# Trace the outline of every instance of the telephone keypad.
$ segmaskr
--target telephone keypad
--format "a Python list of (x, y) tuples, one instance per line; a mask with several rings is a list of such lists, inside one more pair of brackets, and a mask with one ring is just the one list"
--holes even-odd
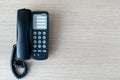
[(47, 51), (47, 32), (45, 31), (40, 31), (34, 30), (33, 33), (33, 56), (37, 56), (35, 57), (40, 56), (45, 56)]

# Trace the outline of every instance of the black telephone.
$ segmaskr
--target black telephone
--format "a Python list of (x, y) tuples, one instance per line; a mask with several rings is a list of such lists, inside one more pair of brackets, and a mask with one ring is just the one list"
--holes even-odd
[[(12, 56), (11, 61), (12, 70), (15, 75), (17, 78), (21, 78), (25, 76), (27, 72), (27, 68), (25, 63), (24, 60), (27, 60), (31, 58), (38, 60), (43, 60), (48, 58), (48, 50), (49, 46), (48, 48), (49, 42), (49, 15), (47, 11), (35, 11), (31, 12), (31, 10), (27, 9), (19, 9), (17, 12), (17, 44), (13, 46)], [(20, 67), (24, 68), (24, 72), (22, 74), (18, 74), (16, 70), (16, 68), (19, 68)]]

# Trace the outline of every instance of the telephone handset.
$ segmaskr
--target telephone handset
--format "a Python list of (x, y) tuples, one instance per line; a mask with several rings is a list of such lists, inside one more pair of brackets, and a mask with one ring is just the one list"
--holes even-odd
[(31, 26), (30, 25), (31, 21), (30, 23), (31, 19), (31, 11), (27, 9), (21, 9), (17, 11), (17, 45), (16, 43), (17, 49), (17, 56), (20, 60), (21, 59), (25, 60), (30, 58), (30, 28)]
[[(11, 61), (11, 65), (13, 73), (14, 73), (17, 78), (21, 78), (25, 76), (27, 72), (27, 68), (25, 63), (24, 60), (27, 60), (31, 58), (38, 60), (43, 60), (48, 58), (48, 53), (49, 37), (49, 24), (48, 26), (49, 19), (48, 21), (49, 17), (48, 12), (44, 11), (37, 11), (31, 12), (31, 10), (27, 9), (19, 9), (17, 12), (17, 44), (13, 46), (12, 56)], [(16, 70), (16, 68), (19, 68), (20, 67), (24, 68), (24, 70), (22, 74), (18, 74)]]

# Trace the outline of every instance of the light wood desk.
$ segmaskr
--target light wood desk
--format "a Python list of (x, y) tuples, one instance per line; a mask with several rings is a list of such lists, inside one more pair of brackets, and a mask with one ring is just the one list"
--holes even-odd
[(34, 11), (37, 10), (44, 10), (49, 11), (50, 15), (50, 50), (49, 57), (47, 60), (43, 61), (37, 61), (32, 59), (27, 61), (30, 69), (27, 76), (21, 80), (120, 80), (120, 0), (0, 0), (0, 80), (16, 80), (16, 79), (12, 73), (10, 67), (10, 61), (12, 45), (16, 43), (16, 13), (17, 9), (24, 8), (28, 8)]

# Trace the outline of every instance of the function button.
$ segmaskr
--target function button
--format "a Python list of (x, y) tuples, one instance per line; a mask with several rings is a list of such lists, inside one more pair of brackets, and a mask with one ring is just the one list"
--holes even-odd
[(33, 45), (34, 48), (38, 47), (36, 46), (38, 45)]
[(48, 52), (46, 50), (42, 50), (44, 52)]
[(38, 52), (41, 52), (41, 50), (38, 50)]
[(38, 43), (41, 43), (41, 40), (38, 40)]
[(42, 45), (43, 48), (46, 48), (46, 45)]
[(38, 33), (35, 31), (34, 30), (33, 35), (36, 35)]
[(35, 52), (33, 55), (34, 56), (36, 56)]
[(37, 50), (33, 50), (33, 52), (37, 52)]
[(46, 32), (44, 31), (41, 33), (44, 35), (46, 35)]
[(38, 42), (36, 41), (35, 39), (33, 42), (34, 44)]
[(38, 31), (38, 35), (41, 35), (41, 33), (42, 32)]
[(36, 55), (39, 56), (39, 54)]
[(33, 39), (37, 39), (37, 36), (33, 36)]
[(41, 48), (41, 45), (38, 45), (38, 48)]
[(44, 39), (46, 39), (46, 36), (41, 37)]
[(41, 36), (38, 36), (38, 39), (41, 39)]
[(47, 42), (44, 40), (41, 42), (45, 44)]

